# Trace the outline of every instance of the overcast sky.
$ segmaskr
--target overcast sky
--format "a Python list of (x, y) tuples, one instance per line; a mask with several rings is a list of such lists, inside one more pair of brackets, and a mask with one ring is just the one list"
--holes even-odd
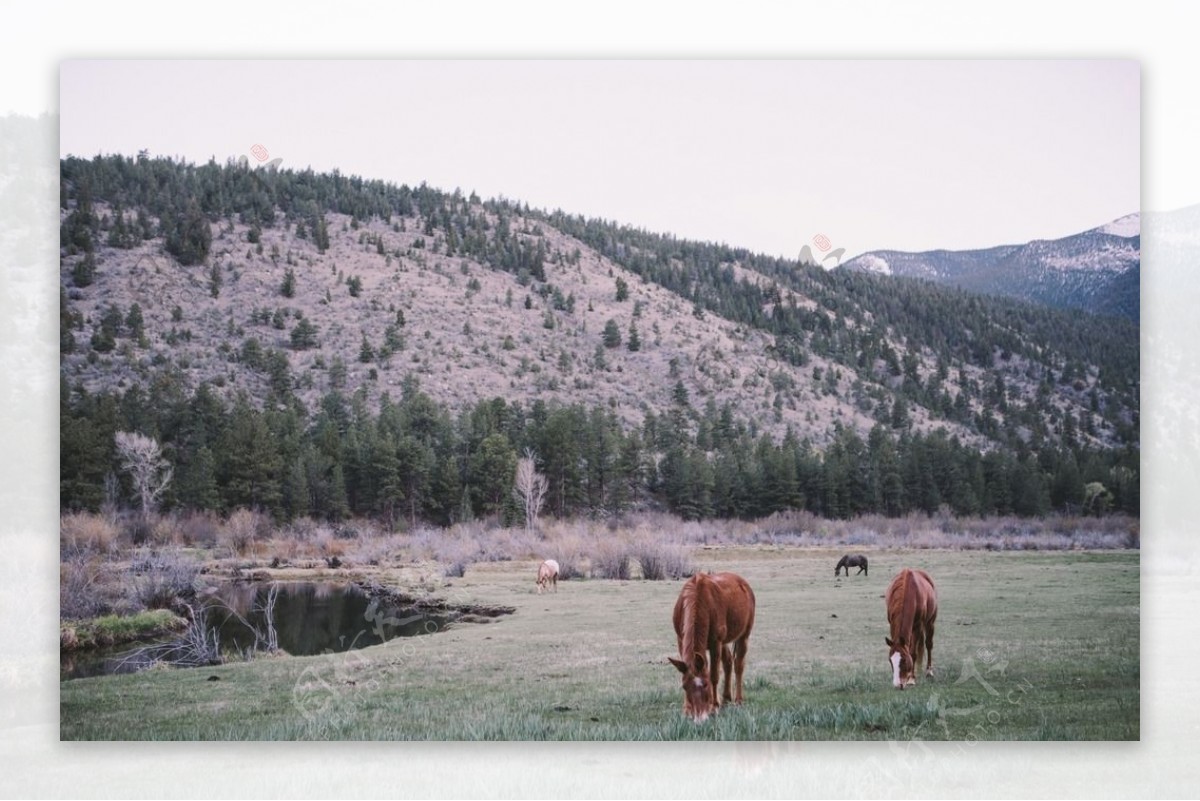
[(340, 169), (344, 173), (505, 197), (690, 238), (717, 241), (792, 258), (819, 233), (852, 256), (873, 249), (971, 248), (1069, 235), (1139, 210), (1140, 71), (1136, 60), (1089, 61), (65, 61), (60, 72), (61, 152), (84, 156), (106, 153), (171, 155), (197, 162), (247, 155), (259, 143), (286, 168)]

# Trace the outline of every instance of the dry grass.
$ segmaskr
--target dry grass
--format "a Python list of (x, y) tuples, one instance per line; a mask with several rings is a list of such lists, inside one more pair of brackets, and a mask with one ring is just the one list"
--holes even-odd
[(98, 555), (81, 552), (69, 556), (65, 554), (60, 564), (60, 618), (74, 620), (94, 617), (105, 613), (111, 610), (111, 601), (106, 597), (105, 588), (106, 565)]
[(218, 534), (218, 541), (220, 545), (227, 548), (235, 555), (242, 556), (251, 551), (257, 542), (267, 539), (272, 529), (270, 518), (261, 513), (245, 509), (238, 509), (230, 515)]
[(866, 516), (850, 520), (828, 521), (806, 512), (784, 512), (759, 521), (684, 521), (665, 513), (648, 512), (624, 515), (614, 520), (544, 520), (537, 534), (500, 526), (494, 519), (457, 524), (445, 529), (422, 526), (410, 532), (391, 532), (370, 521), (355, 521), (337, 526), (304, 519), (276, 531), (271, 538), (260, 541), (260, 550), (282, 561), (337, 558), (349, 565), (394, 566), (430, 560), (441, 565), (445, 576), (462, 577), (473, 563), (554, 559), (560, 564), (560, 578), (676, 579), (693, 574), (692, 555), (698, 547), (736, 545), (842, 546), (872, 548), (929, 548), (963, 550), (1061, 550), (1137, 548), (1139, 539), (1137, 520), (1121, 517), (1093, 518), (958, 518), (948, 515), (911, 515), (901, 518)]
[[(410, 531), (395, 531), (367, 519), (334, 524), (305, 518), (277, 527), (264, 514), (239, 509), (223, 522), (211, 514), (178, 515), (152, 520), (153, 555), (130, 548), (131, 542), (107, 516), (69, 513), (61, 521), (60, 605), (64, 618), (79, 619), (169, 605), (188, 594), (203, 560), (232, 557), (274, 567), (330, 567), (403, 569), (417, 565), (446, 577), (464, 577), (476, 563), (557, 560), (561, 579), (677, 579), (693, 574), (696, 552), (705, 547), (761, 545), (835, 548), (1021, 551), (1114, 550), (1139, 548), (1139, 521), (1128, 517), (957, 518), (947, 514), (894, 517), (866, 516), (850, 520), (825, 520), (804, 512), (784, 512), (759, 521), (684, 521), (663, 512), (630, 513), (611, 520), (544, 520), (537, 533), (500, 526), (493, 518), (445, 528), (420, 527)], [(195, 559), (178, 554), (182, 548), (198, 549)]]
[(118, 544), (119, 530), (116, 524), (104, 516), (85, 512), (75, 512), (63, 515), (60, 519), (60, 546), (63, 554), (72, 554), (88, 552), (105, 552), (111, 550)]
[(201, 566), (197, 560), (176, 550), (165, 549), (137, 554), (132, 560), (123, 582), (130, 600), (138, 609), (171, 609), (181, 602), (189, 600), (196, 593), (196, 581), (199, 575)]
[(628, 543), (614, 537), (598, 540), (593, 545), (591, 553), (591, 573), (594, 578), (625, 580), (630, 579), (630, 551)]

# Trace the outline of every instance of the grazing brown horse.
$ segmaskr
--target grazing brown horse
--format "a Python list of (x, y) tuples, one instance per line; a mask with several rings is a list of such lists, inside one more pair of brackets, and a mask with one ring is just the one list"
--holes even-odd
[[(674, 608), (673, 619), (680, 659), (668, 658), (681, 674), (684, 693), (684, 714), (696, 723), (702, 723), (721, 706), (717, 693), (720, 671), (724, 669), (723, 702), (743, 703), (743, 685), (744, 665), (755, 614), (755, 595), (748, 583), (735, 573), (724, 572), (715, 574), (696, 574), (685, 583)], [(731, 696), (731, 677), (736, 672), (736, 694)]]
[(859, 567), (858, 573), (869, 575), (867, 558), (861, 554), (855, 554), (853, 555), (844, 555), (839, 561), (835, 567), (835, 578), (839, 575), (840, 570), (845, 569), (848, 578), (849, 574), (850, 567)]
[(560, 568), (558, 563), (553, 558), (542, 562), (538, 569), (537, 582), (537, 591), (539, 595), (551, 584), (557, 593), (557, 580)]
[(886, 593), (886, 607), (891, 636), (884, 639), (889, 647), (889, 659), (893, 674), (893, 686), (899, 690), (916, 684), (915, 675), (923, 658), (927, 653), (926, 677), (933, 677), (933, 649), (934, 627), (937, 615), (937, 593), (931, 577), (923, 571), (906, 568), (900, 571), (892, 581)]

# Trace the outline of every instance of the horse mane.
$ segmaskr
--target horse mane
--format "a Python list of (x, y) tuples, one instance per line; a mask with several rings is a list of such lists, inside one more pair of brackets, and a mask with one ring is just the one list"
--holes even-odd
[[(709, 620), (699, 620), (701, 615), (709, 615), (711, 611), (705, 604), (702, 594), (702, 585), (711, 588), (713, 580), (708, 574), (698, 573), (682, 588), (680, 598), (682, 610), (680, 625), (681, 629), (680, 658), (690, 665), (696, 654), (706, 655), (708, 647), (708, 638)], [(703, 641), (697, 642), (698, 633)], [(711, 590), (708, 594), (711, 604)]]
[(888, 595), (888, 613), (892, 626), (891, 638), (898, 644), (908, 644), (912, 638), (912, 631), (917, 600), (917, 591), (910, 579), (914, 574), (910, 570), (906, 569), (897, 576), (895, 587), (897, 592)]
[(695, 578), (685, 584), (680, 598), (682, 605), (680, 657), (689, 665), (696, 651), (695, 644), (695, 628), (696, 606), (699, 582), (702, 574), (697, 574)]

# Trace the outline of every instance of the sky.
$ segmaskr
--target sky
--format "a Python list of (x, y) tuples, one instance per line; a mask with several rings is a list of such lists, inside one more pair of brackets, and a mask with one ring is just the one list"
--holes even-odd
[(715, 241), (791, 258), (820, 235), (849, 257), (871, 249), (962, 249), (1062, 237), (1140, 210), (1140, 65), (1133, 59), (1104, 60), (810, 60), (591, 60), (209, 61), (67, 60), (60, 67), (61, 153), (88, 157), (101, 153), (170, 155), (200, 163), (244, 156), (256, 164), (252, 149), (259, 144), (282, 168), (313, 169), (507, 198), (692, 239)]

